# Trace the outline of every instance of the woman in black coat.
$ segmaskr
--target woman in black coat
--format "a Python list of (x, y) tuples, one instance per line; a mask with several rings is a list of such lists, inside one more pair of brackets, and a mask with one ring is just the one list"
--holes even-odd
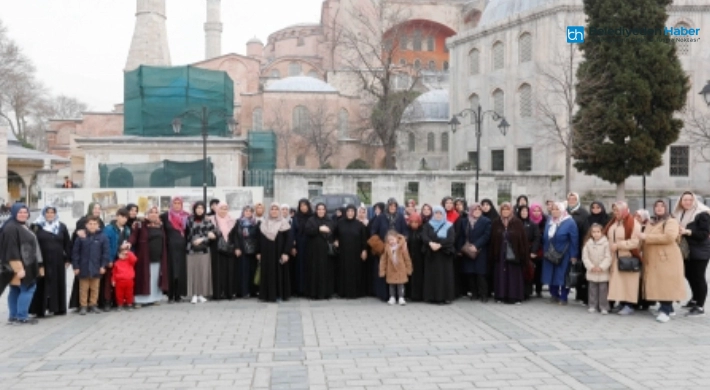
[(425, 246), (425, 265), (426, 273), (424, 279), (424, 301), (432, 303), (451, 303), (455, 298), (455, 277), (454, 268), (455, 246), (455, 234), (453, 225), (446, 220), (446, 214), (443, 207), (437, 205), (433, 210), (433, 218), (424, 226), (423, 239)]
[(248, 298), (251, 296), (256, 296), (259, 291), (259, 286), (254, 284), (254, 280), (258, 262), (256, 258), (257, 244), (259, 237), (259, 229), (258, 224), (254, 216), (254, 208), (249, 205), (243, 207), (241, 217), (235, 224), (230, 233), (229, 242), (234, 245), (238, 272), (240, 279), (237, 283), (240, 287), (240, 291), (236, 291), (242, 298)]
[(257, 243), (257, 253), (256, 257), (261, 266), (259, 299), (268, 302), (279, 302), (288, 300), (291, 295), (291, 280), (289, 272), (290, 268), (287, 264), (289, 260), (289, 253), (293, 246), (293, 238), (290, 224), (287, 219), (283, 218), (279, 204), (274, 202), (271, 205), (267, 214), (259, 224), (259, 237)]
[(309, 269), (308, 296), (312, 299), (329, 299), (334, 295), (335, 287), (333, 265), (334, 258), (329, 250), (329, 244), (333, 244), (333, 238), (334, 222), (327, 217), (327, 212), (325, 204), (320, 203), (316, 205), (316, 211), (314, 216), (306, 223), (306, 234), (308, 237), (308, 255)]
[(189, 214), (183, 210), (183, 198), (175, 196), (172, 200), (170, 210), (162, 214), (160, 218), (165, 231), (167, 241), (169, 280), (168, 303), (177, 303), (181, 302), (183, 296), (187, 296), (187, 246), (186, 231)]
[(528, 242), (530, 255), (526, 261), (525, 276), (524, 274), (525, 284), (525, 297), (528, 298), (532, 295), (533, 290), (534, 272), (535, 271), (533, 261), (536, 258), (542, 242), (541, 232), (537, 223), (530, 220), (530, 211), (528, 206), (520, 205), (516, 215), (523, 223), (523, 224)]
[(292, 259), (290, 263), (291, 268), (292, 286), (292, 293), (296, 296), (306, 296), (308, 291), (308, 257), (307, 246), (308, 238), (306, 234), (306, 225), (309, 219), (313, 217), (313, 212), (309, 199), (304, 198), (299, 200), (297, 212), (292, 219), (292, 233), (294, 237), (294, 247), (292, 250)]
[(410, 258), (412, 262), (412, 267), (413, 271), (405, 290), (406, 297), (414, 301), (423, 301), (424, 291), (424, 279), (426, 271), (424, 256), (424, 249), (425, 245), (423, 239), (423, 233), (424, 231), (422, 218), (419, 213), (414, 212), (410, 217), (408, 222), (409, 234), (407, 238), (407, 247)]
[(44, 278), (38, 279), (37, 287), (29, 313), (41, 318), (45, 316), (45, 312), (49, 312), (55, 315), (65, 315), (67, 311), (67, 299), (66, 270), (71, 263), (72, 243), (66, 225), (59, 220), (56, 208), (46, 205), (31, 228), (37, 238), (42, 256), (45, 270)]
[[(488, 301), (488, 283), (487, 279), (488, 269), (488, 248), (491, 230), (491, 221), (482, 214), (482, 207), (478, 203), (474, 203), (469, 206), (468, 215), (458, 221), (456, 247), (457, 251), (460, 255), (462, 273), (465, 279), (467, 288), (471, 293), (471, 300), (479, 299), (484, 303)], [(473, 259), (461, 251), (467, 241), (477, 249), (477, 253)]]
[(336, 291), (339, 297), (348, 299), (361, 298), (362, 289), (362, 279), (364, 262), (367, 258), (367, 241), (368, 237), (365, 226), (360, 221), (356, 219), (356, 209), (354, 205), (348, 205), (345, 209), (343, 217), (337, 221), (334, 233), (334, 237), (338, 246), (338, 275), (336, 275)]

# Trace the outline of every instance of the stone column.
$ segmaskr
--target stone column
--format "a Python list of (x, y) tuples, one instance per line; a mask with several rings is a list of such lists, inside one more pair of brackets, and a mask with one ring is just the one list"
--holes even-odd
[(137, 0), (137, 7), (135, 28), (126, 64), (125, 71), (130, 71), (135, 69), (141, 65), (164, 66), (170, 66), (171, 62), (167, 36), (165, 0)]
[(217, 57), (221, 55), (221, 34), (223, 30), (223, 26), (221, 22), (221, 0), (206, 0), (207, 10), (207, 17), (205, 25), (204, 23), (205, 39), (205, 59), (209, 59)]

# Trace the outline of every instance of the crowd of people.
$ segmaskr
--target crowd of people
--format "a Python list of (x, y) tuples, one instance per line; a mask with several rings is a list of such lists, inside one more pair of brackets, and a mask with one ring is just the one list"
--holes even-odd
[[(362, 205), (344, 205), (330, 217), (324, 203), (313, 205), (305, 198), (294, 208), (280, 204), (244, 206), (238, 219), (231, 218), (228, 204), (213, 199), (209, 205), (197, 201), (188, 213), (180, 197), (173, 197), (169, 212), (151, 206), (140, 219), (138, 205), (130, 204), (116, 213), (115, 219), (107, 225), (101, 219), (101, 205), (92, 203), (71, 234), (53, 206), (46, 206), (32, 223), (27, 206), (19, 203), (12, 206), (11, 216), (0, 231), (0, 253), (3, 275), (10, 275), (9, 324), (33, 324), (46, 315), (62, 315), (74, 307), (81, 315), (159, 305), (167, 294), (168, 304), (256, 298), (268, 302), (282, 302), (294, 296), (317, 300), (334, 298), (351, 299), (374, 296), (391, 305), (404, 305), (409, 301), (448, 304), (463, 296), (486, 303), (492, 298), (499, 303), (520, 304), (529, 299), (542, 298), (543, 286), (548, 286), (550, 304), (567, 306), (572, 288), (576, 299), (592, 313), (628, 315), (660, 303), (656, 319), (666, 323), (675, 313), (674, 302), (684, 302), (688, 317), (703, 316), (707, 287), (705, 273), (710, 257), (710, 211), (692, 192), (684, 192), (672, 212), (662, 199), (654, 203), (652, 215), (643, 209), (632, 214), (624, 201), (616, 201), (608, 215), (602, 202), (592, 202), (588, 211), (581, 205), (579, 195), (571, 192), (563, 202), (530, 203), (525, 195), (496, 207), (488, 198), (468, 205), (464, 199), (444, 198), (440, 205), (420, 205), (410, 199), (403, 207), (392, 198), (369, 209)], [(66, 270), (71, 266), (75, 275), (71, 296), (67, 301)], [(686, 279), (693, 295), (687, 298)]]

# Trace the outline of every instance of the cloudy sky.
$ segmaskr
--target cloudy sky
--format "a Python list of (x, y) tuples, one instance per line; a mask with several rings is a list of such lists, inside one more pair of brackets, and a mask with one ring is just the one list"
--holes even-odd
[[(8, 29), (10, 37), (17, 42), (36, 65), (39, 77), (54, 93), (77, 97), (88, 104), (91, 110), (106, 112), (122, 101), (123, 89), (123, 72), (134, 28), (136, 0), (0, 0), (0, 19)], [(295, 23), (320, 21), (321, 0), (222, 0), (222, 53), (234, 52), (244, 54), (246, 41), (255, 36), (265, 42), (269, 34), (279, 29)], [(206, 8), (204, 0), (167, 0), (167, 28), (173, 66), (204, 60), (204, 30)]]

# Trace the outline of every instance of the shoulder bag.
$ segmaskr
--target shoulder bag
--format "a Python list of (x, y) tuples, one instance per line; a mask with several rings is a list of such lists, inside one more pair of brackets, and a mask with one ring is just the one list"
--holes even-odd
[(470, 223), (467, 222), (465, 234), (466, 235), (466, 239), (465, 243), (461, 249), (461, 251), (464, 255), (470, 259), (474, 259), (478, 256), (478, 251), (473, 244), (470, 243), (469, 239)]
[[(628, 257), (619, 257), (619, 252), (617, 249), (617, 265), (620, 272), (641, 272), (641, 264), (640, 259), (632, 256)], [(614, 232), (614, 241), (616, 244), (616, 236)]]
[(510, 243), (506, 241), (506, 256), (505, 258), (506, 262), (513, 264), (519, 264), (520, 262), (518, 258), (516, 256), (512, 247)]

